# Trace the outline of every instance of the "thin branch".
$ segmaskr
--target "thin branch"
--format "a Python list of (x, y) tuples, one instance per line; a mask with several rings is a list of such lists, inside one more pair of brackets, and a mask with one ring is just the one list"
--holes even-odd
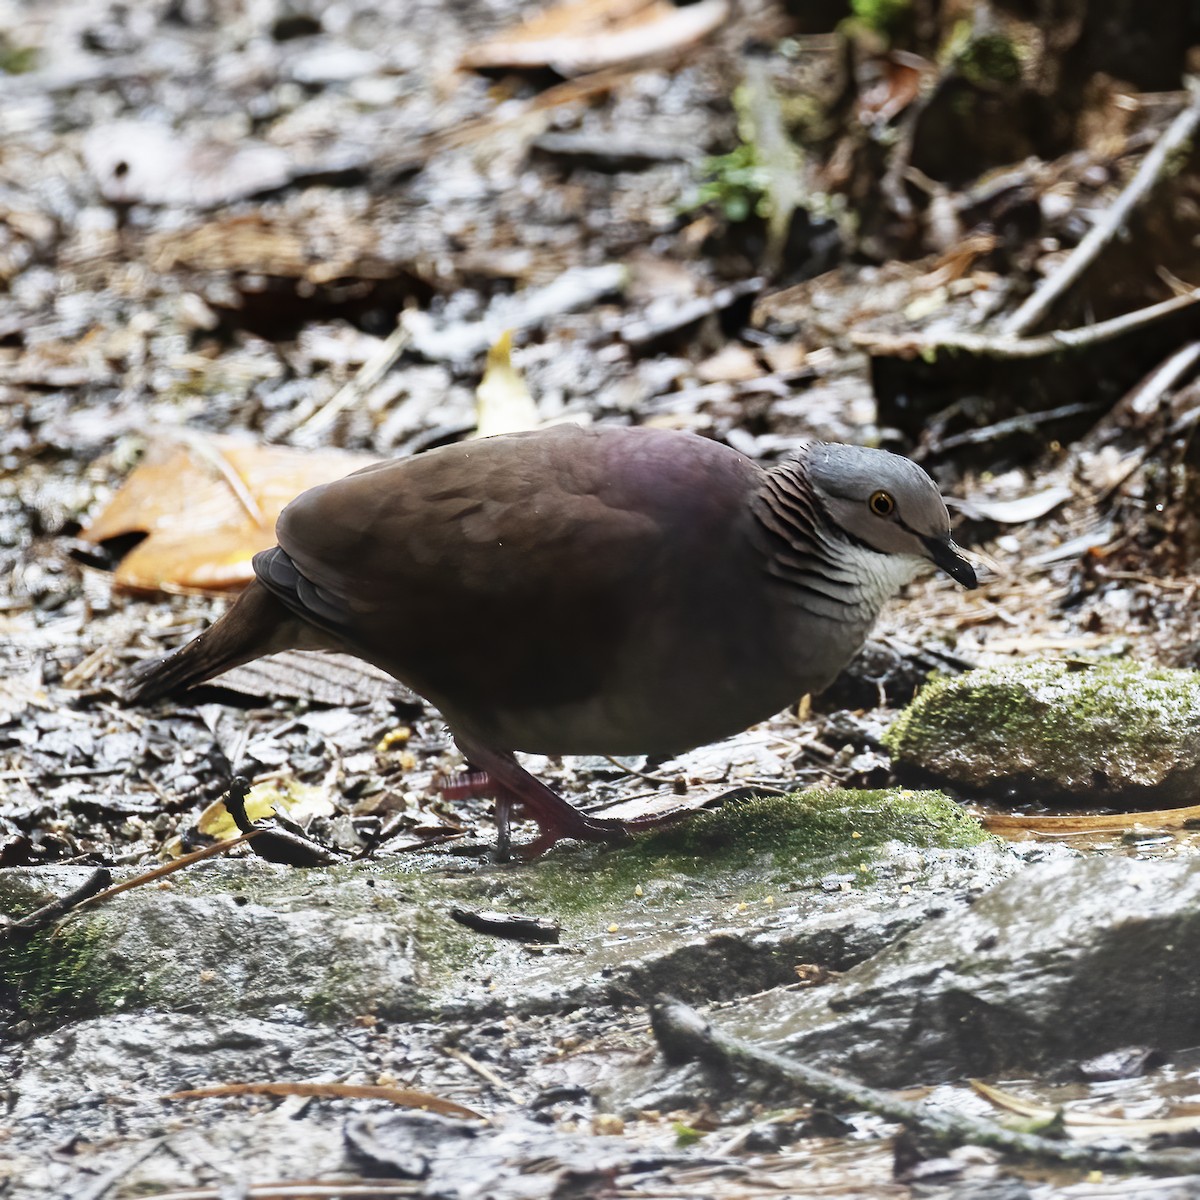
[(786, 1084), (821, 1102), (846, 1106), (876, 1114), (917, 1131), (943, 1148), (978, 1144), (1017, 1158), (1082, 1169), (1188, 1175), (1200, 1172), (1200, 1152), (1193, 1149), (1167, 1150), (1107, 1149), (1016, 1131), (984, 1118), (976, 1118), (901, 1099), (895, 1095), (762, 1048), (718, 1031), (699, 1012), (671, 998), (660, 997), (651, 1008), (652, 1030), (668, 1062), (698, 1061)]
[(963, 432), (934, 440), (934, 448), (938, 454), (964, 445), (984, 444), (1016, 432), (1024, 432), (1038, 425), (1085, 414), (1096, 411), (1101, 405), (1081, 402), (1045, 410), (1018, 414), (990, 425), (968, 429)]
[(1000, 361), (1030, 360), (1065, 352), (1078, 352), (1131, 333), (1139, 332), (1200, 303), (1200, 288), (1184, 294), (1095, 324), (1055, 331), (1032, 337), (1018, 337), (1007, 333), (995, 335), (958, 334), (936, 339), (917, 336), (897, 337), (893, 336), (857, 335), (852, 340), (872, 354), (909, 358), (933, 356), (958, 352)]
[(399, 323), (378, 348), (376, 352), (361, 365), (355, 376), (337, 391), (325, 404), (303, 420), (295, 428), (294, 433), (298, 440), (303, 441), (312, 438), (330, 425), (344, 409), (359, 405), (366, 396), (383, 378), (400, 357), (412, 337), (403, 323)]
[(458, 1061), (482, 1078), (501, 1095), (514, 1104), (522, 1103), (520, 1095), (501, 1078), (496, 1072), (467, 1053), (453, 1047), (443, 1047), (443, 1052), (448, 1056)]
[(177, 1091), (166, 1095), (163, 1099), (182, 1100), (240, 1096), (305, 1097), (340, 1099), (373, 1099), (404, 1107), (426, 1110), (443, 1115), (472, 1119), (485, 1120), (482, 1114), (466, 1106), (420, 1090), (392, 1086), (353, 1084), (341, 1082), (280, 1081), (276, 1082), (235, 1082)]
[(1136, 173), (1114, 203), (1054, 273), (1050, 275), (1002, 326), (1002, 332), (1010, 336), (1024, 335), (1042, 320), (1056, 301), (1076, 282), (1124, 226), (1134, 209), (1149, 196), (1157, 184), (1170, 173), (1175, 155), (1189, 143), (1200, 123), (1200, 83), (1195, 78), (1187, 80), (1192, 96), (1191, 103), (1179, 113), (1146, 156)]
[(106, 889), (90, 897), (77, 907), (90, 906), (104, 902), (117, 895), (160, 879), (197, 862), (228, 851), (260, 835), (262, 831), (256, 830), (238, 837), (221, 841), (173, 860)]
[(22, 918), (0, 926), (0, 944), (14, 939), (30, 937), (88, 901), (106, 893), (102, 891), (111, 881), (111, 874), (107, 868), (98, 868), (92, 872), (82, 884), (65, 895), (54, 899), (45, 905)]
[[(390, 1197), (423, 1196), (428, 1194), (423, 1184), (418, 1181), (402, 1181), (358, 1179), (351, 1181), (303, 1181), (291, 1180), (275, 1183), (255, 1183), (244, 1186), (237, 1194), (250, 1200), (381, 1200)], [(221, 1200), (231, 1194), (225, 1186), (203, 1186), (155, 1194), (155, 1200)]]
[(81, 1190), (75, 1193), (74, 1200), (100, 1200), (138, 1166), (156, 1153), (168, 1140), (167, 1136), (149, 1139), (126, 1160), (103, 1174)]

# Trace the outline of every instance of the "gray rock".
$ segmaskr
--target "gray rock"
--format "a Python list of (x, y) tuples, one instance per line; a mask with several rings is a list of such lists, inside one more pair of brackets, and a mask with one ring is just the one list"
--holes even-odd
[[(472, 1130), (473, 1160), (453, 1158), (458, 1126), (418, 1116), (389, 1117), (377, 1100), (162, 1099), (177, 1090), (227, 1082), (310, 1080), (397, 1081), (495, 1115), (496, 1093), (447, 1048), (499, 1070), (501, 1107), (556, 1090), (581, 1096), (571, 1121), (587, 1120), (592, 1094), (619, 1063), (645, 1082), (654, 1072), (654, 1053), (631, 1005), (666, 987), (695, 1000), (737, 996), (797, 979), (797, 964), (844, 970), (937, 914), (963, 911), (972, 897), (1024, 865), (1022, 854), (982, 834), (975, 822), (942, 795), (899, 792), (830, 792), (732, 805), (626, 847), (560, 852), (538, 863), (490, 867), (438, 854), (319, 869), (284, 868), (251, 859), (214, 861), (73, 914), (52, 931), (4, 947), (2, 999), (24, 1009), (20, 1041), (0, 1046), (0, 1073), (7, 1081), (8, 1170), (23, 1181), (17, 1200), (78, 1195), (108, 1171), (132, 1194), (187, 1188), (210, 1163), (252, 1163), (260, 1178), (321, 1178), (350, 1166), (360, 1175), (372, 1162), (421, 1175), (424, 1194), (469, 1196), (490, 1177), (516, 1180), (507, 1196), (565, 1195), (578, 1173), (582, 1195), (614, 1171), (651, 1169), (645, 1146), (610, 1137), (589, 1140), (521, 1117)], [(468, 906), (551, 915), (562, 927), (563, 945), (528, 947), (469, 931), (449, 919), (450, 908)], [(85, 868), (9, 869), (0, 874), (0, 910), (18, 917), (81, 882)], [(679, 1148), (667, 1123), (654, 1161), (703, 1160), (706, 1147)], [(66, 1132), (87, 1149), (55, 1156)], [(551, 1160), (568, 1168), (545, 1173), (530, 1164)]]
[(837, 983), (806, 993), (779, 993), (744, 1004), (722, 1025), (731, 1032), (882, 1086), (903, 1086), (1013, 1071), (1060, 1073), (1082, 1059), (1129, 1044), (1133, 1039), (1166, 1052), (1200, 1044), (1200, 979), (1193, 967), (1200, 953), (1200, 861), (1065, 859), (1038, 865), (996, 886), (968, 909), (931, 922), (850, 971)]
[[(1019, 854), (988, 836), (957, 805), (936, 793), (834, 791), (736, 804), (618, 850), (587, 849), (523, 866), (483, 867), (442, 856), (308, 869), (280, 867), (254, 859), (210, 861), (173, 877), (168, 888), (141, 887), (72, 916), (57, 933), (10, 947), (4, 971), (22, 1010), (39, 1025), (104, 1012), (152, 1008), (202, 1014), (265, 1017), (283, 1004), (321, 1022), (362, 1015), (415, 1021), (438, 1015), (470, 1020), (483, 1014), (563, 1012), (581, 1004), (638, 1004), (665, 987), (693, 1001), (729, 998), (795, 981), (797, 963), (843, 971), (933, 916), (957, 907), (1023, 865)], [(451, 919), (451, 908), (495, 909), (550, 917), (563, 929), (560, 946), (525, 946), (468, 930)], [(0, 879), (0, 911), (19, 916), (80, 883), (84, 870), (7, 870)]]

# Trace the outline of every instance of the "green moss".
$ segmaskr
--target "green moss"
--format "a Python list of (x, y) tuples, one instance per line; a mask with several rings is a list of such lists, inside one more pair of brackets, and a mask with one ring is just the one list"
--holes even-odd
[[(350, 1016), (375, 1015), (380, 1008), (386, 1008), (385, 998), (369, 996), (366, 990), (368, 984), (361, 971), (344, 962), (329, 964), (314, 981), (297, 981), (297, 1000), (305, 1012), (317, 1023), (330, 1023)], [(420, 1015), (406, 1011), (404, 1015), (411, 1017)]]
[(891, 33), (907, 18), (911, 10), (911, 0), (852, 0), (851, 5), (853, 16), (867, 28), (882, 33)]
[(19, 1018), (40, 1026), (50, 1024), (66, 1012), (77, 1017), (88, 1017), (137, 1006), (146, 1000), (139, 983), (120, 974), (104, 953), (108, 937), (104, 922), (93, 917), (85, 923), (71, 920), (41, 931), (29, 939), (11, 938), (0, 949), (0, 975)]
[(635, 855), (688, 854), (722, 858), (730, 866), (747, 865), (766, 851), (777, 864), (805, 860), (821, 860), (895, 840), (918, 846), (970, 846), (982, 840), (978, 825), (955, 804), (939, 793), (892, 790), (859, 791), (838, 789), (756, 799), (701, 814), (687, 822), (642, 840), (635, 849)]
[(869, 882), (871, 865), (881, 847), (896, 842), (920, 848), (968, 848), (989, 840), (977, 822), (942, 793), (898, 790), (826, 790), (749, 800), (697, 815), (625, 846), (554, 857), (530, 867), (531, 875), (518, 886), (529, 887), (527, 896), (566, 914), (594, 911), (627, 901), (641, 885), (646, 908), (669, 907), (674, 900), (695, 895), (711, 879), (729, 880), (740, 872), (750, 873), (757, 885), (816, 881), (832, 872), (859, 872)]
[(38, 67), (39, 51), (33, 47), (16, 45), (6, 34), (0, 33), (0, 73), (10, 75), (25, 74), (33, 71)]
[(1150, 667), (1132, 662), (1069, 662), (1037, 660), (985, 668), (929, 684), (886, 733), (884, 742), (897, 759), (921, 766), (937, 762), (942, 770), (947, 762), (988, 763), (991, 774), (1002, 776), (1028, 772), (1052, 772), (1063, 779), (1084, 781), (1108, 774), (1126, 778), (1145, 777), (1150, 784), (1184, 763), (1183, 749), (1194, 742), (1200, 723), (1200, 672)]
[(956, 65), (963, 77), (976, 84), (998, 84), (1010, 86), (1020, 83), (1022, 75), (1021, 61), (1016, 46), (1010, 39), (998, 34), (989, 34), (973, 38), (962, 47), (956, 57)]
[(705, 179), (698, 187), (694, 204), (687, 206), (691, 210), (710, 204), (716, 205), (729, 222), (740, 223), (755, 215), (765, 217), (769, 179), (767, 170), (760, 164), (758, 152), (753, 142), (740, 142), (729, 154), (706, 158), (703, 168)]
[(419, 924), (422, 940), (422, 959), (431, 974), (445, 978), (480, 967), (482, 959), (503, 944), (496, 940), (481, 942), (478, 934), (457, 923), (443, 909), (425, 909), (421, 915)]

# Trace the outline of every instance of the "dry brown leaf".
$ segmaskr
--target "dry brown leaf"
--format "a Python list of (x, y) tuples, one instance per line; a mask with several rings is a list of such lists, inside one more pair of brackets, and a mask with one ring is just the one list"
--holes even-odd
[(445, 1115), (479, 1119), (483, 1119), (481, 1114), (467, 1107), (415, 1089), (374, 1085), (357, 1085), (333, 1082), (325, 1083), (295, 1082), (265, 1083), (234, 1083), (174, 1092), (164, 1098), (171, 1099), (186, 1099), (245, 1095), (304, 1096), (332, 1098), (377, 1099), (402, 1106), (423, 1109)]
[(236, 589), (252, 580), (251, 556), (275, 544), (274, 526), (278, 515), (290, 500), (310, 487), (337, 479), (373, 462), (375, 457), (338, 451), (306, 452), (196, 434), (155, 447), (81, 536), (92, 544), (135, 533), (148, 534), (120, 563), (114, 576), (117, 586), (134, 592)]
[(884, 125), (892, 121), (918, 98), (924, 81), (936, 77), (937, 69), (935, 65), (915, 54), (899, 51), (868, 59), (860, 67), (862, 78), (858, 99), (858, 118), (865, 125)]
[(377, 257), (373, 231), (348, 222), (339, 230), (335, 245), (322, 246), (320, 252), (293, 228), (258, 212), (218, 218), (203, 224), (155, 233), (146, 240), (147, 254), (156, 271), (169, 272), (183, 268), (201, 271), (232, 271), (291, 279), (303, 279), (317, 286), (345, 277), (367, 281), (395, 277), (396, 266)]
[(539, 13), (509, 31), (465, 52), (459, 64), (466, 69), (550, 67), (565, 76), (577, 75), (681, 49), (717, 30), (730, 16), (730, 0), (703, 0), (680, 8), (665, 0), (570, 0)]

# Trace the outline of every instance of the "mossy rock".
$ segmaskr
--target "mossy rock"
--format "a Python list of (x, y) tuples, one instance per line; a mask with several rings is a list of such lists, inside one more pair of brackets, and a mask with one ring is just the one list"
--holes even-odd
[[(173, 877), (168, 888), (137, 888), (0, 949), (0, 1014), (43, 1027), (84, 1016), (145, 1008), (258, 1019), (297, 1009), (322, 1022), (369, 1014), (389, 1020), (429, 1020), (450, 1010), (468, 1021), (501, 1009), (532, 1012), (604, 1001), (616, 993), (641, 997), (668, 985), (695, 998), (735, 995), (748, 978), (752, 991), (791, 981), (795, 961), (856, 961), (920, 920), (939, 889), (962, 891), (964, 870), (989, 876), (1013, 869), (1007, 858), (978, 850), (992, 840), (962, 808), (940, 793), (822, 791), (736, 803), (618, 847), (565, 847), (537, 862), (469, 866), (452, 858), (425, 855), (294, 870), (248, 858), (203, 863)], [(517, 943), (474, 933), (451, 918), (458, 907), (533, 913), (561, 924), (563, 953), (541, 958)], [(81, 883), (85, 868), (14, 868), (0, 874), (0, 914), (20, 917)], [(898, 893), (898, 873), (912, 886)]]
[(984, 668), (929, 684), (889, 730), (884, 740), (899, 765), (959, 788), (982, 792), (1025, 790), (1035, 799), (1067, 799), (1099, 803), (1194, 803), (1200, 778), (1200, 672), (1159, 668), (1131, 662), (1088, 663), (1036, 660)]
[(899, 847), (954, 850), (974, 848), (990, 840), (982, 825), (956, 802), (938, 791), (824, 789), (734, 802), (710, 812), (702, 812), (618, 849), (588, 849), (579, 854), (548, 857), (531, 876), (536, 896), (550, 901), (559, 913), (600, 912), (622, 903), (636, 885), (654, 877), (667, 907), (672, 897), (695, 897), (699, 890), (741, 889), (752, 880), (763, 884), (812, 886), (832, 872), (858, 872), (864, 883), (871, 881), (873, 869)]

